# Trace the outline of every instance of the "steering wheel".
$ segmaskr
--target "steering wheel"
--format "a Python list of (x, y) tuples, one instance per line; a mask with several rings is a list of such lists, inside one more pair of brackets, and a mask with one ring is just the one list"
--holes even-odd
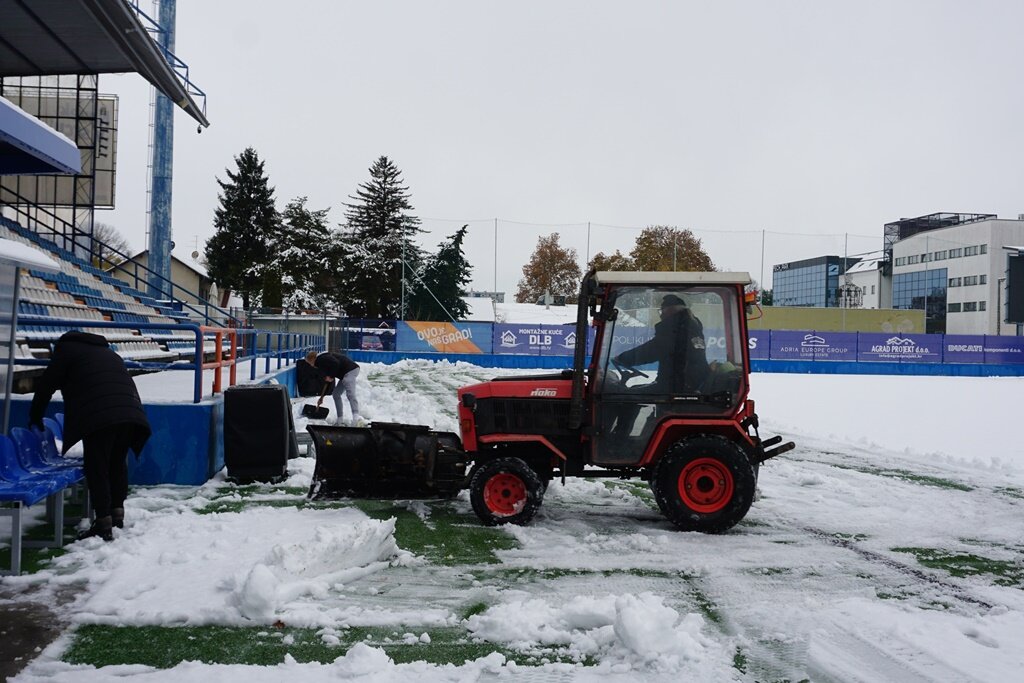
[(624, 384), (634, 377), (640, 376), (638, 377), (648, 378), (649, 375), (633, 366), (623, 364), (612, 357), (611, 362), (620, 375), (622, 383)]

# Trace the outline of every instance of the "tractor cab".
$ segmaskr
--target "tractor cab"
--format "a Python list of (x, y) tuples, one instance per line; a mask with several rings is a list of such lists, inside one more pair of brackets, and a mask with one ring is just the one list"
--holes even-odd
[(748, 391), (746, 369), (748, 365), (743, 288), (749, 281), (747, 274), (595, 272), (591, 277), (593, 316), (597, 337), (587, 373), (586, 407), (592, 435), (591, 463), (602, 465), (637, 465), (655, 456), (647, 446), (659, 443), (654, 434), (660, 425), (676, 425), (668, 436), (676, 439), (685, 422), (728, 419), (741, 410)]

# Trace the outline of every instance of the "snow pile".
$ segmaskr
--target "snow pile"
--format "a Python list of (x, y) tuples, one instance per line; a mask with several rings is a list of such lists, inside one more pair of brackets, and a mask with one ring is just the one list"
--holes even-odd
[(233, 594), (229, 602), (235, 606), (243, 617), (258, 622), (271, 622), (283, 605), (307, 595), (317, 599), (325, 598), (333, 586), (346, 583), (387, 567), (391, 561), (410, 556), (399, 550), (394, 539), (395, 519), (382, 522), (363, 520), (351, 526), (322, 526), (315, 528), (312, 538), (275, 545), (263, 560), (234, 578)]
[(577, 596), (569, 603), (555, 606), (541, 598), (517, 597), (469, 618), (466, 623), (468, 629), (478, 638), (505, 643), (516, 649), (527, 651), (556, 646), (574, 659), (595, 658), (617, 672), (640, 669), (664, 672), (691, 671), (703, 664), (717, 667), (727, 663), (728, 656), (723, 646), (703, 634), (704, 618), (697, 614), (680, 615), (676, 610), (663, 603), (663, 597), (649, 593), (609, 595), (603, 597)]
[[(62, 583), (86, 581), (91, 585), (75, 611), (77, 621), (139, 625), (150, 624), (232, 624), (271, 623), (278, 619), (292, 624), (327, 625), (359, 614), (345, 611), (337, 594), (345, 584), (395, 565), (410, 564), (413, 556), (397, 547), (394, 536), (394, 520), (374, 521), (355, 509), (302, 510), (288, 507), (252, 507), (241, 513), (198, 514), (186, 509), (154, 513), (143, 523), (127, 526), (115, 543), (89, 542), (70, 545), (67, 554), (55, 560), (56, 569), (35, 575), (34, 582), (57, 578)], [(324, 605), (312, 604), (327, 599)]]

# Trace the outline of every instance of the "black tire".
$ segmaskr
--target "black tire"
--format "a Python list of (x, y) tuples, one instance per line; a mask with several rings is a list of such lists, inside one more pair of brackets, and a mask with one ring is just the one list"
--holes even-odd
[(655, 467), (651, 480), (651, 486), (660, 509), (671, 522), (681, 530), (720, 533), (729, 529), (743, 519), (752, 504), (756, 487), (755, 469), (739, 444), (719, 435), (702, 435), (682, 440), (671, 446)]
[(544, 485), (535, 471), (522, 459), (514, 457), (503, 457), (479, 463), (471, 475), (469, 487), (472, 507), (481, 521), (490, 526), (508, 524), (526, 525), (533, 519), (543, 499)]

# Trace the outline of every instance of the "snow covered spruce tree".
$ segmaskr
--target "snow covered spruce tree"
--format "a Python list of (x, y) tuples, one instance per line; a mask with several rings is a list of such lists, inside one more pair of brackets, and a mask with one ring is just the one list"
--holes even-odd
[(352, 199), (354, 203), (346, 203), (346, 226), (340, 241), (343, 288), (338, 294), (339, 302), (350, 316), (373, 318), (402, 318), (403, 272), (408, 284), (414, 280), (412, 271), (420, 264), (420, 249), (410, 240), (416, 233), (421, 232), (419, 219), (409, 213), (412, 209), (408, 189), (401, 183), (401, 171), (385, 156), (380, 156), (370, 168), (370, 181), (360, 185)]
[(297, 197), (288, 203), (282, 215), (282, 228), (271, 241), (271, 248), (280, 277), (283, 307), (294, 310), (327, 308), (330, 302), (330, 291), (333, 280), (332, 275), (335, 265), (329, 255), (331, 236), (327, 218), (329, 209), (312, 210), (306, 207), (308, 197)]
[(412, 286), (413, 293), (409, 300), (407, 318), (415, 320), (436, 321), (459, 320), (465, 318), (469, 311), (468, 304), (461, 298), (466, 292), (465, 286), (471, 279), (471, 266), (465, 257), (462, 246), (468, 227), (464, 225), (446, 240), (439, 244), (437, 253), (425, 257)]
[(253, 148), (249, 147), (235, 158), (237, 171), (226, 170), (229, 182), (216, 179), (221, 189), (219, 196), (220, 206), (215, 210), (214, 225), (216, 232), (205, 244), (205, 255), (210, 277), (222, 287), (238, 292), (246, 309), (255, 304), (280, 306), (280, 282), (271, 282), (275, 276), (268, 268), (271, 258), (270, 243), (280, 224), (280, 218), (275, 206), (274, 190), (264, 172), (264, 165)]
[(582, 275), (577, 260), (577, 251), (572, 248), (563, 248), (559, 243), (559, 233), (553, 233), (548, 237), (539, 237), (537, 246), (530, 260), (522, 269), (523, 277), (519, 282), (516, 297), (517, 303), (534, 303), (547, 293), (566, 296), (567, 302), (576, 302)]

